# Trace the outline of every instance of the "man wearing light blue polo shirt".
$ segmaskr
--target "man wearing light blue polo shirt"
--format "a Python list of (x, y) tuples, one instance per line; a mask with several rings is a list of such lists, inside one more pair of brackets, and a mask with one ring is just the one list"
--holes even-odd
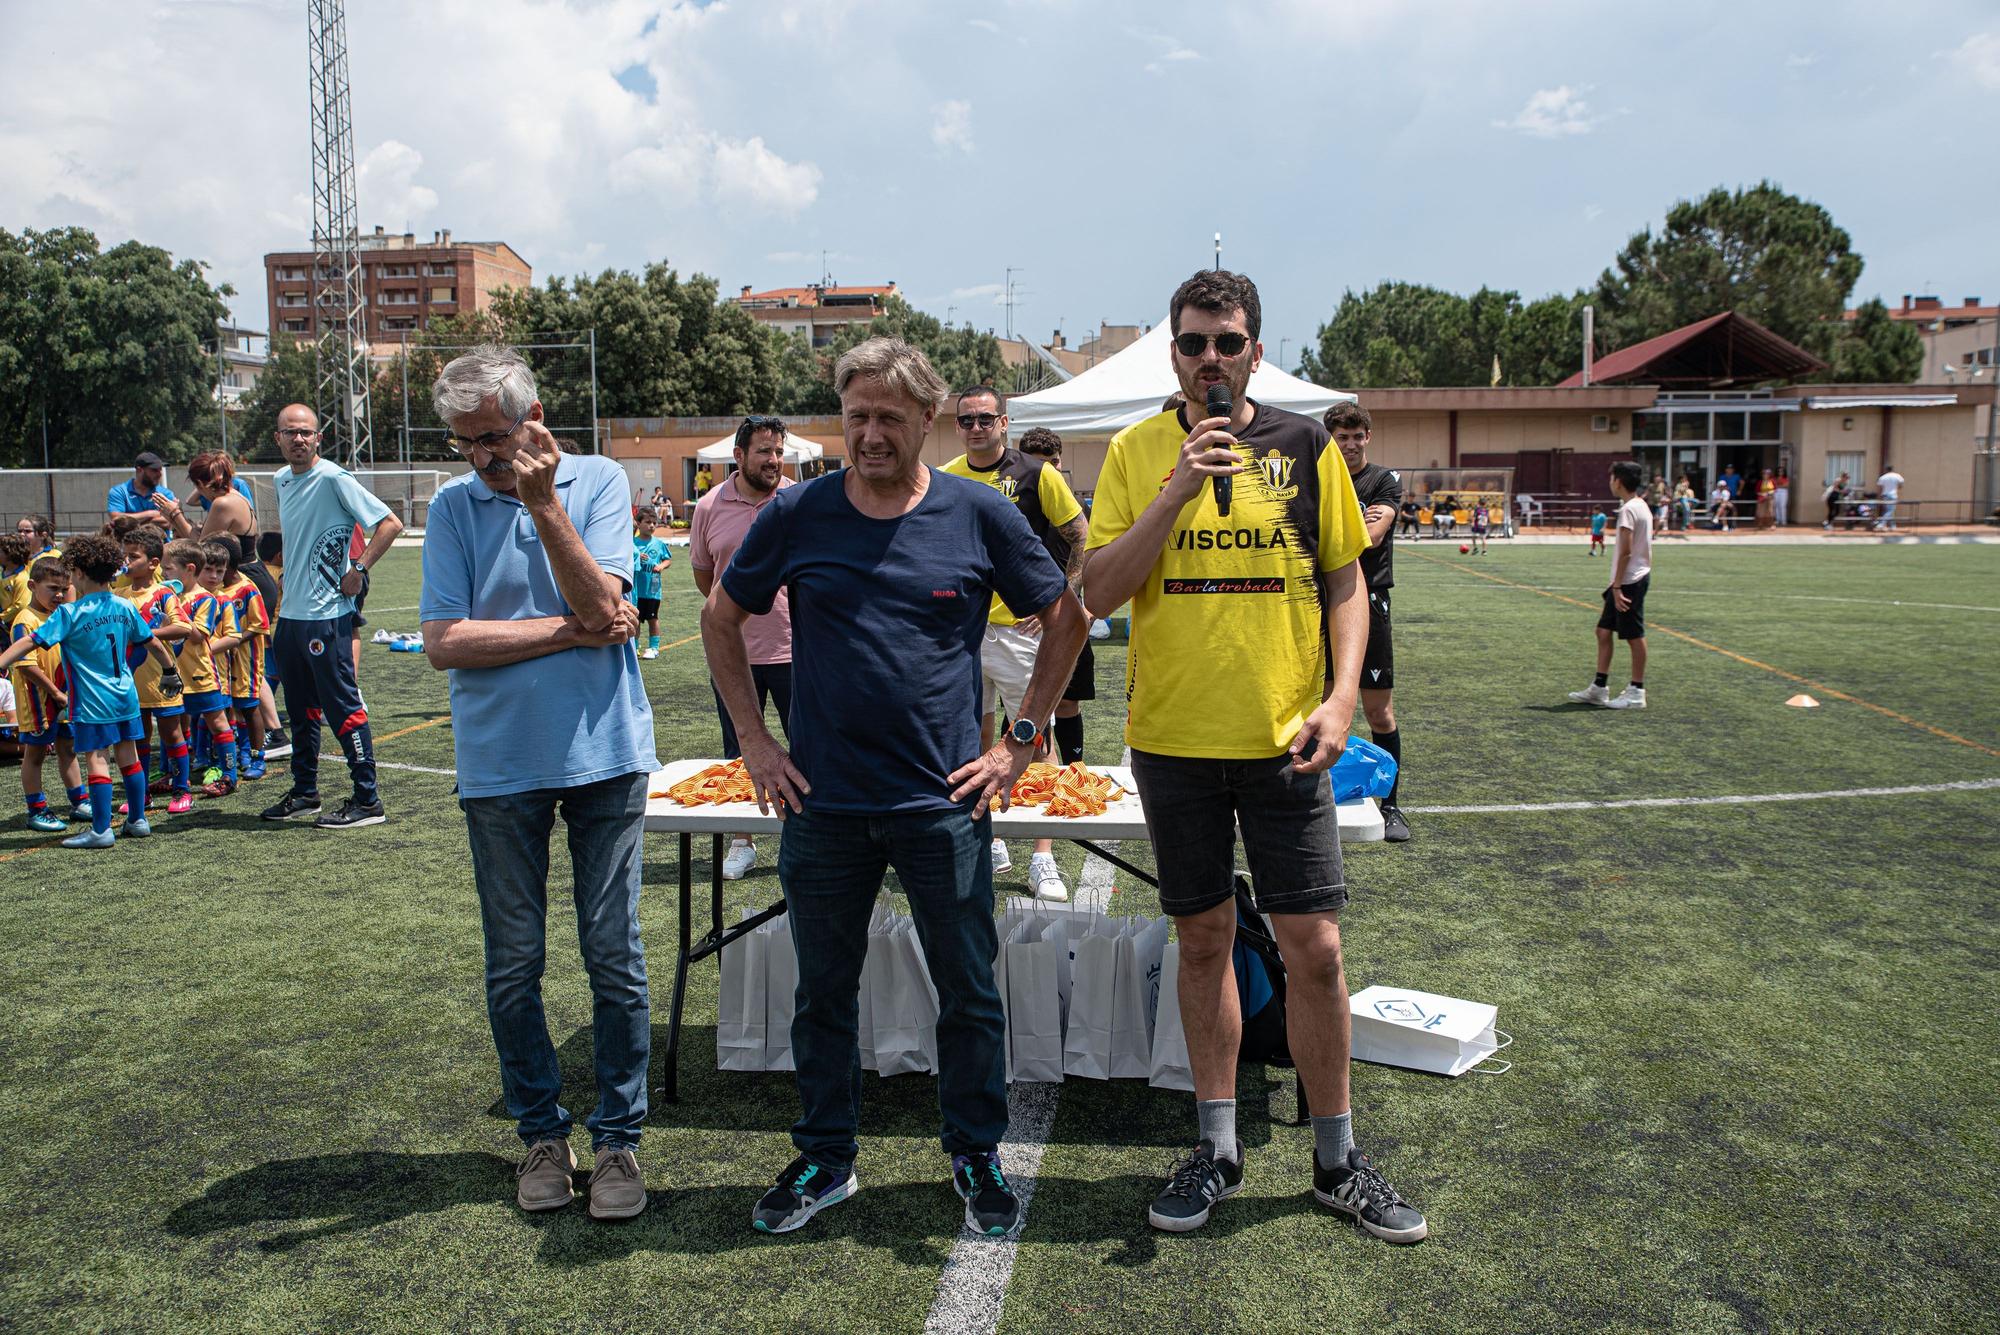
[(528, 1152), (517, 1172), (517, 1203), (531, 1211), (561, 1208), (572, 1201), (571, 1115), (559, 1101), (561, 1078), (539, 990), (545, 964), (549, 840), (558, 812), (567, 826), (579, 943), (591, 984), (597, 1105), (586, 1119), (596, 1157), (589, 1188), (592, 1218), (627, 1218), (643, 1211), (647, 1198), (635, 1155), (647, 1109), (650, 1009), (638, 914), (646, 782), (656, 766), (652, 718), (636, 658), (637, 609), (625, 596), (633, 577), (630, 508), (624, 472), (608, 458), (561, 453), (547, 429), (530, 367), (513, 351), (489, 345), (449, 362), (432, 390), (435, 408), (475, 471), (441, 487), (429, 507), (420, 613), (426, 654), (434, 667), (449, 670), (457, 774), (481, 909), (488, 1009), (509, 1113)]
[[(107, 493), (107, 514), (111, 516), (132, 515), (144, 522), (166, 524), (169, 510), (175, 508), (176, 496), (164, 484), (165, 459), (149, 450), (138, 455), (134, 462), (134, 477), (109, 489)], [(169, 508), (163, 509), (160, 504), (163, 500)]]

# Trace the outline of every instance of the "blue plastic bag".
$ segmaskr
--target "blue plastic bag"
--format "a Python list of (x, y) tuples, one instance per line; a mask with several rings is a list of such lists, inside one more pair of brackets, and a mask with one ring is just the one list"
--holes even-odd
[(1343, 753), (1330, 772), (1334, 798), (1337, 803), (1351, 801), (1362, 797), (1387, 798), (1395, 781), (1398, 763), (1386, 750), (1364, 739), (1351, 736)]

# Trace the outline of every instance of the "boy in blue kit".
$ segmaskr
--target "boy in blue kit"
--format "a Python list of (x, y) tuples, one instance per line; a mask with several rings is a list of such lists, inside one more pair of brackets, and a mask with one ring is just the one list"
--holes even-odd
[(1607, 524), (1607, 514), (1600, 509), (1591, 515), (1590, 526), (1590, 543), (1586, 555), (1600, 555), (1604, 550), (1604, 535)]
[[(42, 788), (43, 764), (53, 750), (71, 805), (71, 819), (88, 819), (87, 794), (71, 745), (69, 723), (62, 717), (69, 704), (57, 649), (33, 651), (13, 668), (13, 682), (23, 755), (21, 772), (30, 828), (45, 832), (66, 831), (69, 822), (51, 810)], [(28, 638), (70, 595), (70, 574), (59, 560), (43, 557), (32, 560), (27, 586), (29, 602), (14, 619), (9, 641)]]
[(71, 728), (76, 752), (86, 755), (93, 829), (62, 841), (66, 848), (108, 848), (116, 841), (110, 829), (112, 806), (109, 766), (113, 752), (122, 773), (129, 811), (123, 830), (125, 837), (144, 838), (152, 832), (145, 818), (146, 780), (134, 744), (143, 733), (138, 692), (131, 670), (135, 651), (149, 655), (161, 665), (160, 689), (177, 697), (183, 689), (171, 654), (152, 632), (131, 603), (109, 592), (123, 560), (120, 544), (101, 536), (87, 536), (72, 540), (62, 559), (72, 573), (76, 598), (57, 607), (32, 633), (0, 651), (0, 670), (8, 669), (36, 650), (62, 645), (64, 670), (70, 683)]
[(671, 565), (671, 551), (665, 540), (655, 536), (656, 512), (649, 506), (640, 506), (635, 509), (633, 544), (633, 581), (629, 595), (637, 608), (640, 618), (646, 622), (649, 639), (647, 648), (639, 656), (645, 659), (657, 659), (660, 642), (658, 618), (662, 600), (662, 572)]

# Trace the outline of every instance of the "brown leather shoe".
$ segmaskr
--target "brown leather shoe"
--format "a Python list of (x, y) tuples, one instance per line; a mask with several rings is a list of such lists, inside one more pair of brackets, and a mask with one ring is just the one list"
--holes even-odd
[(572, 1175), (575, 1167), (575, 1157), (567, 1141), (551, 1139), (537, 1142), (530, 1146), (525, 1160), (517, 1170), (517, 1202), (523, 1210), (534, 1212), (558, 1209), (568, 1205), (574, 1196)]
[(589, 1213), (593, 1219), (614, 1220), (634, 1217), (643, 1211), (648, 1202), (645, 1187), (633, 1150), (625, 1148), (609, 1148), (599, 1151), (589, 1181)]

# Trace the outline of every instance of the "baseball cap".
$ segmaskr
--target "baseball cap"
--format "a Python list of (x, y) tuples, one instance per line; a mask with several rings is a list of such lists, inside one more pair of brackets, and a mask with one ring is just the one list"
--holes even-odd
[(167, 463), (160, 455), (151, 451), (144, 451), (138, 455), (134, 461), (134, 467), (165, 468)]

